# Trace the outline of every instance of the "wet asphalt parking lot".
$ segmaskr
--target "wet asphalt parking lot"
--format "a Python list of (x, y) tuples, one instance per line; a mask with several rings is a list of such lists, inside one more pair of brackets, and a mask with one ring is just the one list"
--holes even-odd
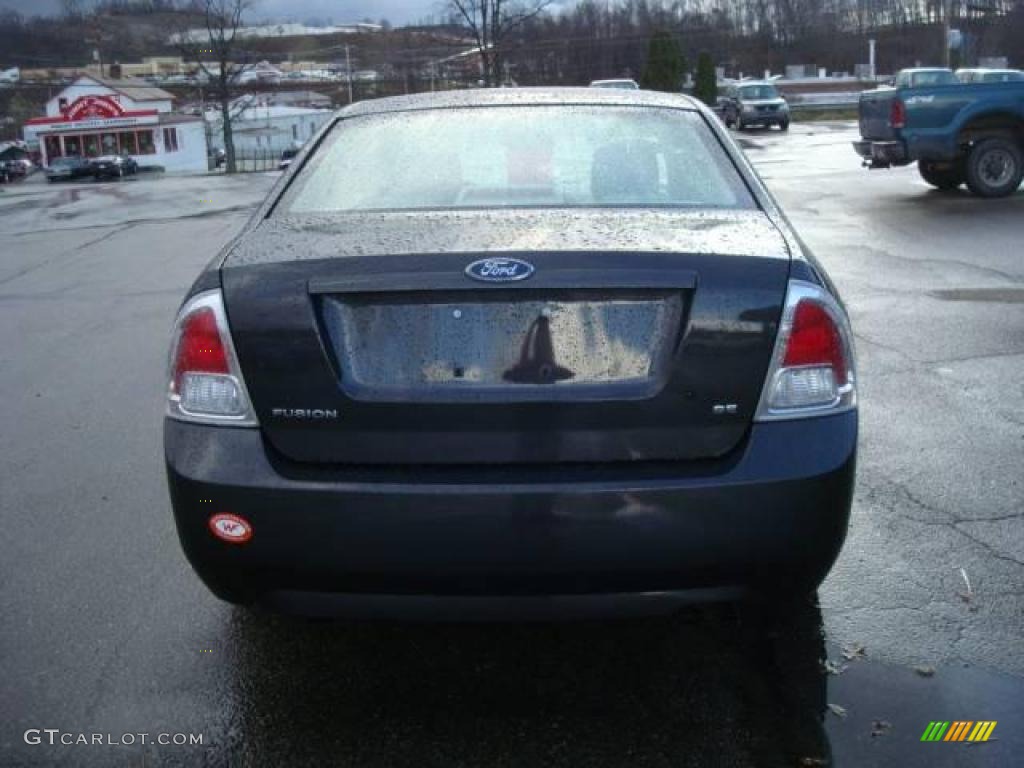
[[(194, 578), (178, 547), (164, 484), (160, 432), (166, 343), (174, 312), (191, 279), (265, 194), (275, 176), (160, 178), (50, 186), (35, 180), (0, 188), (0, 425), (0, 765), (659, 766), (1019, 766), (1024, 740), (1024, 192), (1000, 202), (932, 191), (912, 169), (867, 172), (849, 148), (851, 124), (822, 124), (742, 134), (743, 146), (834, 279), (852, 313), (859, 360), (862, 430), (858, 485), (847, 546), (814, 605), (785, 621), (722, 607), (691, 610), (671, 620), (524, 626), (344, 625), (251, 615), (219, 603)], [(920, 742), (924, 729), (934, 721), (998, 721), (990, 742), (976, 745)], [(56, 729), (72, 736), (99, 734), (116, 744), (25, 743), (28, 729)], [(202, 745), (156, 745), (161, 734), (202, 734)]]

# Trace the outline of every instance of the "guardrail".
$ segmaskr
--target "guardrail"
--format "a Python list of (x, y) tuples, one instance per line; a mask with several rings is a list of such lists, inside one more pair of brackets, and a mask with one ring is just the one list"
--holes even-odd
[(823, 111), (856, 109), (860, 98), (845, 98), (843, 99), (815, 100), (807, 101), (789, 101), (789, 107), (792, 112), (810, 112)]
[(857, 110), (857, 101), (806, 101), (803, 103), (790, 103), (790, 112), (828, 112), (832, 110)]

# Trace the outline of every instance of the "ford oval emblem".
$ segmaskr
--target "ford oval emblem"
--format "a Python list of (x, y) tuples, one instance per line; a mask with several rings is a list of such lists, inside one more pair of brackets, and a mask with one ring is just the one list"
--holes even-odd
[(466, 267), (465, 272), (471, 278), (486, 282), (507, 282), (523, 280), (530, 277), (535, 271), (534, 266), (528, 262), (513, 258), (488, 258), (473, 262)]

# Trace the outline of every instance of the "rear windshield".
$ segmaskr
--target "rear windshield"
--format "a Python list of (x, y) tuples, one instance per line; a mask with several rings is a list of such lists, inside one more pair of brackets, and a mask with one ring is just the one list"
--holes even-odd
[(742, 98), (750, 100), (759, 100), (774, 99), (778, 98), (778, 93), (775, 87), (771, 85), (755, 85), (753, 86), (747, 86), (740, 88)]
[(983, 74), (983, 82), (1011, 82), (1024, 81), (1024, 72), (992, 72)]
[(278, 210), (292, 213), (530, 207), (587, 207), (600, 206), (750, 208), (756, 207), (741, 177), (704, 119), (696, 112), (661, 108), (589, 106), (519, 106), (423, 110), (352, 118), (338, 122), (287, 191)]
[(898, 78), (897, 83), (898, 86), (926, 87), (940, 85), (958, 84), (959, 80), (951, 71), (943, 70), (935, 70), (910, 73), (904, 73)]

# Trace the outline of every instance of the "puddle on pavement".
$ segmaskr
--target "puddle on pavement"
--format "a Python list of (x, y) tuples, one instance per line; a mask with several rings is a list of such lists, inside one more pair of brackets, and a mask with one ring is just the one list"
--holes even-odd
[(975, 302), (1006, 303), (1024, 303), (1024, 289), (1018, 288), (985, 288), (983, 289), (953, 289), (929, 291), (928, 295), (941, 300), (950, 301)]
[[(826, 728), (834, 757), (833, 765), (878, 768), (926, 766), (930, 768), (1022, 765), (1024, 752), (1024, 680), (980, 669), (961, 666), (939, 667), (931, 677), (923, 677), (912, 669), (864, 661), (851, 662), (843, 674), (828, 677), (829, 702), (844, 707), (845, 718), (828, 713)], [(996, 721), (988, 741), (981, 743), (943, 741), (921, 742), (924, 732), (932, 721), (953, 723), (966, 721), (973, 724), (967, 729), (969, 737), (978, 721)], [(953, 733), (953, 727), (947, 727), (946, 734)]]
[[(345, 625), (236, 613), (225, 628), (233, 655), (220, 670), (225, 691), (217, 721), (226, 723), (241, 762), (405, 764), (415, 756), (420, 764), (511, 765), (831, 766), (878, 767), (1017, 765), (1024, 746), (1024, 681), (975, 669), (943, 666), (926, 678), (912, 669), (873, 662), (870, 657), (844, 662), (839, 649), (825, 646), (818, 608), (808, 606), (790, 619), (726, 607), (693, 610), (671, 620), (531, 625)], [(998, 723), (988, 743), (921, 742), (926, 727), (935, 721), (994, 720)], [(835, 664), (846, 666), (838, 675), (826, 672), (825, 653)]]

